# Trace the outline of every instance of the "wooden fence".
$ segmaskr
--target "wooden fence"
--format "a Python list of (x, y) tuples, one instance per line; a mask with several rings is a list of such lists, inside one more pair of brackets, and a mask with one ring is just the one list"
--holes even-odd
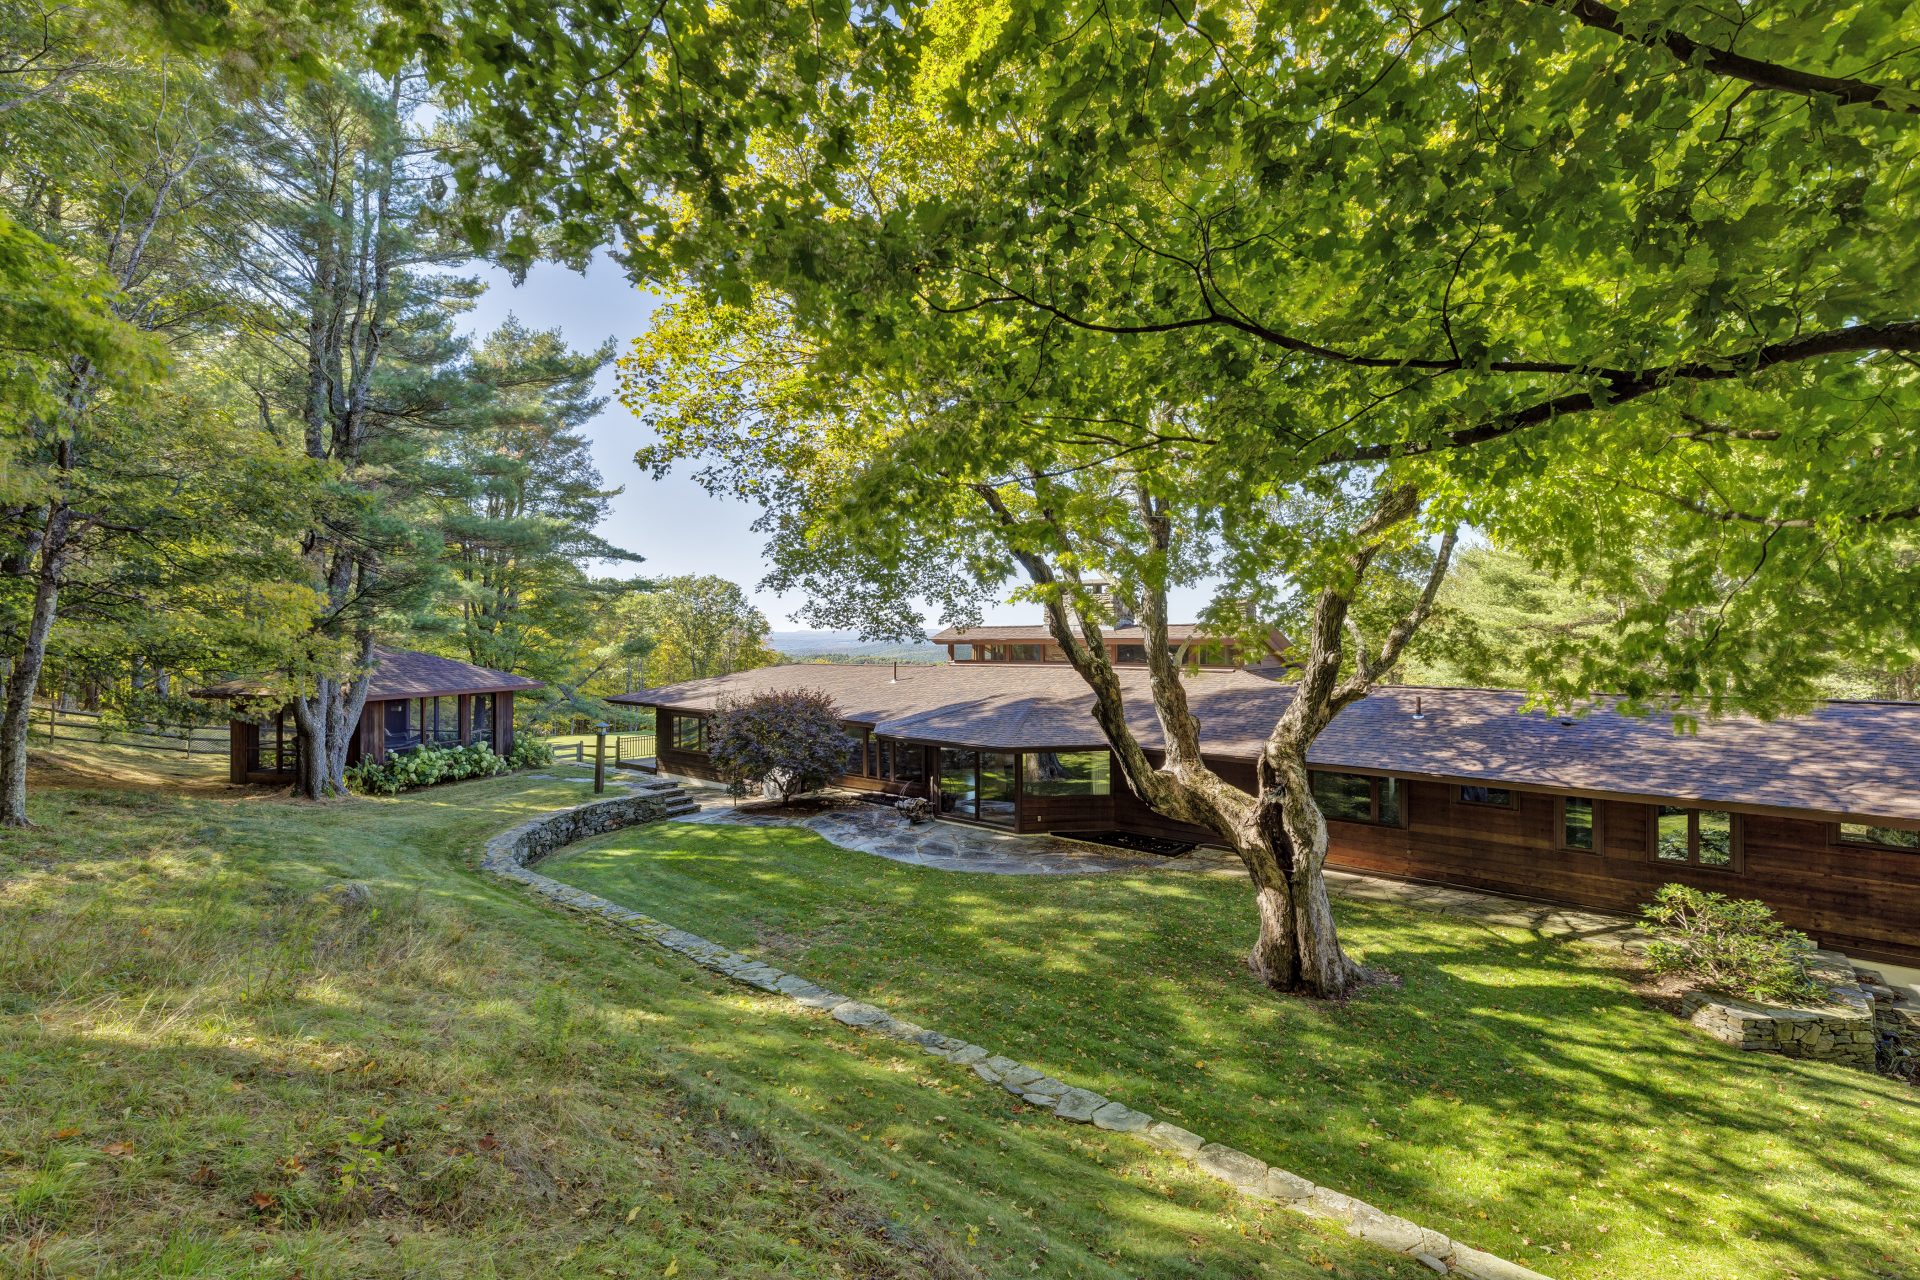
[[(656, 748), (655, 734), (651, 731), (609, 734), (607, 759), (610, 766), (629, 768), (652, 768)], [(595, 746), (591, 739), (584, 739), (555, 746), (555, 759), (591, 763), (595, 760)]]
[(169, 725), (110, 722), (101, 713), (37, 703), (29, 713), (30, 728), (35, 737), (53, 744), (63, 739), (88, 741), (148, 750), (186, 754), (226, 755), (231, 750), (227, 723)]

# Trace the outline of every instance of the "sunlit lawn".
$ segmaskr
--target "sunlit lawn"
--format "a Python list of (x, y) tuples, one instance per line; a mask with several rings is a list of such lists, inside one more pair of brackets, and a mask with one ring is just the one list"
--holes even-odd
[(1906, 1277), (1920, 1274), (1920, 1093), (1850, 1069), (1742, 1054), (1699, 1035), (1634, 996), (1614, 954), (1392, 905), (1338, 901), (1346, 944), (1402, 981), (1340, 1008), (1271, 996), (1245, 972), (1250, 906), (1238, 877), (1168, 871), (1069, 878), (968, 875), (910, 867), (839, 849), (806, 832), (670, 823), (611, 836), (546, 864), (548, 872), (948, 1032), (966, 1037), (1550, 1274), (1568, 1277)]
[[(1250, 1204), (1125, 1139), (1047, 1121), (971, 1075), (710, 977), (678, 958), (545, 906), (470, 869), (487, 834), (582, 797), (578, 785), (517, 776), (457, 784), (389, 800), (306, 806), (259, 789), (227, 789), (221, 760), (204, 767), (104, 748), (84, 750), (32, 798), (37, 829), (0, 835), (0, 1275), (356, 1277), (828, 1277), (943, 1276), (1414, 1277), (1420, 1269), (1278, 1210)], [(371, 911), (336, 905), (325, 890), (348, 879), (371, 887)]]

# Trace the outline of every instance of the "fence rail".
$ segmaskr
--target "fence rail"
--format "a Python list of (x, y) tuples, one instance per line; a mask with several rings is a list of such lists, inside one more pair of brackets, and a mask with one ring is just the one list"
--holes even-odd
[[(608, 763), (615, 767), (643, 768), (655, 755), (655, 735), (651, 730), (625, 733), (608, 733)], [(572, 742), (557, 744), (554, 748), (555, 761), (569, 760), (591, 764), (595, 758), (595, 745), (588, 739), (579, 739)]]
[(30, 730), (45, 732), (47, 742), (58, 742), (63, 735), (69, 739), (81, 739), (142, 750), (179, 752), (183, 754), (226, 755), (230, 751), (229, 731), (225, 725), (201, 725), (121, 724), (108, 722), (102, 713), (40, 704), (29, 709)]

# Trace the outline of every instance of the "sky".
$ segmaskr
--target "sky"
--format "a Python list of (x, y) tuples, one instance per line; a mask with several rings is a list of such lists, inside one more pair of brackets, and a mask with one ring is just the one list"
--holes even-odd
[[(652, 576), (714, 574), (740, 583), (777, 631), (805, 628), (795, 615), (805, 600), (763, 591), (758, 584), (765, 573), (761, 538), (750, 529), (758, 510), (745, 504), (709, 495), (689, 478), (685, 467), (658, 483), (635, 466), (634, 455), (649, 433), (615, 397), (615, 373), (610, 367), (602, 373), (600, 391), (609, 401), (586, 429), (596, 465), (609, 486), (622, 487), (600, 532), (611, 542), (647, 557), (637, 571)], [(511, 314), (537, 329), (559, 328), (574, 349), (590, 349), (610, 336), (622, 352), (645, 328), (656, 299), (631, 285), (614, 263), (599, 256), (584, 274), (546, 263), (535, 267), (517, 288), (506, 271), (476, 263), (471, 271), (489, 286), (465, 320), (464, 329), (477, 336), (496, 327)], [(1038, 606), (1024, 602), (987, 610), (986, 623), (1015, 624), (1039, 622)], [(1179, 593), (1173, 601), (1175, 615), (1196, 613), (1204, 600), (1196, 593)]]

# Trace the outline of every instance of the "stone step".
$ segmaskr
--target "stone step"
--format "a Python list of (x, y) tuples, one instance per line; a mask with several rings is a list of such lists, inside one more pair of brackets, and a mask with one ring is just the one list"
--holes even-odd
[(664, 816), (670, 818), (686, 816), (700, 812), (701, 808), (699, 804), (689, 800), (681, 800), (669, 805), (664, 812)]

